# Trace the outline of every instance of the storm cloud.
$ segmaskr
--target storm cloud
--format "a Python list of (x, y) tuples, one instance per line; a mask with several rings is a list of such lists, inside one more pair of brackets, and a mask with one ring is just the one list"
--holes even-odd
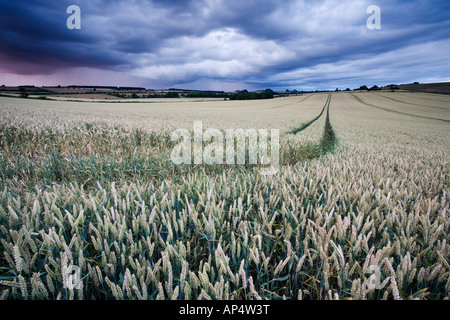
[[(447, 61), (450, 47), (450, 3), (444, 0), (382, 1), (317, 0), (311, 1), (228, 0), (152, 1), (93, 0), (69, 1), (30, 0), (0, 2), (0, 82), (13, 85), (33, 82), (37, 85), (62, 84), (137, 85), (149, 88), (178, 87), (200, 89), (254, 89), (270, 87), (276, 89), (329, 89), (391, 83), (450, 81), (450, 68)], [(69, 30), (66, 25), (68, 6), (75, 4), (81, 8), (81, 30)], [(381, 30), (369, 30), (366, 25), (368, 17), (367, 8), (374, 4), (381, 8)]]

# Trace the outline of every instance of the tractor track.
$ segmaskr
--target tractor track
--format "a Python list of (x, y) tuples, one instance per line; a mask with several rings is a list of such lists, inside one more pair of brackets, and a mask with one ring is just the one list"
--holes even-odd
[(449, 123), (450, 121), (445, 119), (429, 117), (420, 115), (403, 112), (394, 110), (388, 108), (370, 104), (364, 101), (353, 93), (349, 93), (359, 102), (367, 106), (383, 110), (389, 112), (404, 115), (418, 118), (444, 122)]
[(329, 106), (331, 101), (331, 94), (329, 94), (326, 102), (322, 109), (322, 110), (318, 116), (311, 120), (302, 124), (298, 127), (291, 130), (285, 133), (286, 134), (294, 134), (294, 135), (306, 129), (321, 117), (327, 107), (329, 110)]
[[(271, 109), (277, 109), (293, 105), (293, 103), (289, 103), (291, 104), (286, 104), (279, 106), (274, 107)], [(299, 103), (301, 103), (305, 101), (311, 97), (313, 95), (309, 95), (307, 96), (303, 99), (297, 102), (296, 104)]]
[[(447, 100), (435, 99), (419, 97), (415, 97), (422, 100), (433, 101), (446, 103), (450, 102)], [(405, 94), (411, 94), (411, 93), (416, 94), (421, 94), (435, 95), (434, 93), (420, 92), (408, 92), (408, 93)], [(397, 94), (402, 95), (403, 95), (406, 93), (404, 92), (397, 92)]]
[[(305, 149), (306, 151), (306, 159), (319, 158), (324, 155), (330, 152), (334, 151), (338, 141), (335, 133), (332, 127), (330, 119), (330, 108), (332, 95), (329, 94), (326, 102), (320, 114), (315, 118), (310, 121), (303, 124), (299, 127), (285, 134), (296, 134), (304, 130), (316, 121), (322, 116), (326, 108), (326, 116), (325, 123), (322, 136), (319, 142), (313, 143), (309, 145), (304, 149), (300, 148), (298, 152), (296, 157), (291, 158), (291, 165), (298, 162), (305, 158)], [(298, 155), (302, 155), (303, 152), (303, 157)]]
[(422, 105), (423, 104), (412, 103), (400, 100), (393, 98), (377, 93), (375, 94), (374, 92), (374, 95), (383, 97), (384, 98), (397, 102), (405, 104), (419, 106), (428, 108), (432, 108), (444, 110), (448, 110), (448, 108), (436, 106)]

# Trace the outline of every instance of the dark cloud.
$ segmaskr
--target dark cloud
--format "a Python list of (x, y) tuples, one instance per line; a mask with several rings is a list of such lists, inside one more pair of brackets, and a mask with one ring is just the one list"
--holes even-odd
[[(65, 73), (73, 75), (73, 70), (90, 70), (85, 77), (87, 81), (92, 78), (92, 72), (97, 72), (98, 78), (110, 81), (111, 74), (123, 74), (122, 81), (127, 77), (145, 86), (157, 83), (163, 86), (214, 83), (214, 88), (221, 84), (237, 83), (257, 87), (332, 87), (365, 81), (378, 81), (395, 82), (430, 79), (446, 79), (450, 69), (444, 61), (449, 52), (438, 48), (447, 48), (450, 40), (450, 2), (443, 0), (388, 1), (312, 0), (299, 1), (243, 0), (200, 0), (178, 1), (66, 0), (61, 1), (39, 0), (0, 2), (0, 71), (4, 77), (42, 75), (54, 75), (55, 81), (60, 81)], [(66, 8), (73, 4), (79, 5), (82, 12), (82, 30), (68, 30), (66, 26)], [(377, 4), (382, 9), (382, 30), (367, 30), (367, 6)]]
[(105, 68), (125, 62), (120, 56), (112, 54), (100, 46), (97, 46), (98, 42), (94, 34), (84, 29), (73, 31), (66, 28), (66, 21), (69, 16), (66, 12), (69, 3), (44, 1), (25, 1), (21, 2), (0, 2), (0, 55), (1, 59), (0, 66), (11, 72), (21, 74), (50, 73), (57, 69), (75, 67), (92, 67)]

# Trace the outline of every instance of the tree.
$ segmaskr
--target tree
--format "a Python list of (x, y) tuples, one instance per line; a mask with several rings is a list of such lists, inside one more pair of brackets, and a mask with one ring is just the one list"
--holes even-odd
[(365, 85), (364, 85), (360, 87), (359, 90), (369, 90), (367, 86)]
[(19, 89), (20, 94), (22, 98), (26, 98), (28, 97), (28, 93), (26, 92), (25, 88), (21, 87)]

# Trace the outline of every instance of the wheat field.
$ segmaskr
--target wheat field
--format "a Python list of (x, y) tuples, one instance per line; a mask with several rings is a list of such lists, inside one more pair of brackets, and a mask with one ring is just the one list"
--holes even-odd
[[(450, 96), (407, 92), (341, 92), (312, 94), (257, 101), (228, 101), (209, 99), (172, 99), (143, 103), (51, 101), (0, 97), (0, 299), (144, 299), (328, 299), (418, 299), (441, 300), (450, 298), (449, 192)], [(203, 126), (223, 130), (231, 128), (280, 129), (280, 171), (274, 176), (259, 175), (258, 166), (194, 165), (176, 166), (170, 160), (171, 132), (179, 128), (192, 129), (193, 121), (203, 121)], [(72, 266), (79, 267), (81, 279), (78, 288), (72, 288), (67, 271)], [(378, 271), (377, 286), (371, 287), (374, 267)]]

